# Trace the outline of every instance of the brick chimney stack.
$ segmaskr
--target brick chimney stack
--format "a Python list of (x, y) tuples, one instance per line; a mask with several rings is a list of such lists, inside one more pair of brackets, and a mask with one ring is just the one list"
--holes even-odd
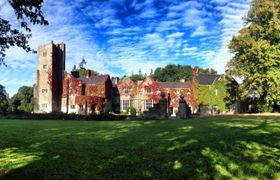
[(92, 77), (91, 76), (91, 70), (86, 70), (86, 78)]
[(193, 77), (196, 77), (198, 74), (198, 67), (196, 67), (198, 66), (194, 67), (193, 72)]

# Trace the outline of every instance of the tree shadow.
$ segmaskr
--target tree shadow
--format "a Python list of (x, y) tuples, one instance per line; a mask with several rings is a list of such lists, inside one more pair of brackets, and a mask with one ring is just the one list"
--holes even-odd
[(4, 174), (1, 178), (6, 179), (108, 179), (116, 178), (127, 179), (145, 178), (166, 179), (176, 178), (186, 179), (247, 178), (255, 177), (272, 179), (279, 177), (280, 143), (280, 121), (266, 120), (245, 120), (236, 118), (232, 120), (218, 120), (211, 119), (195, 119), (187, 121), (137, 121), (115, 122), (86, 122), (68, 123), (59, 129), (56, 125), (46, 128), (42, 127), (25, 138), (22, 143), (16, 142), (14, 146), (11, 144), (15, 141), (20, 141), (20, 139), (9, 139), (5, 146), (0, 146), (2, 150), (8, 147), (16, 147), (22, 151), (41, 152), (40, 157), (19, 168), (15, 168)]

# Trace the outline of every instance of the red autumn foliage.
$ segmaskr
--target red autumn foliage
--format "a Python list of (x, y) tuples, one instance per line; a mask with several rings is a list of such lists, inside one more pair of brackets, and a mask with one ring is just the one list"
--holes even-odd
[[(120, 95), (125, 96), (130, 95), (128, 96), (135, 97), (133, 96), (137, 95), (137, 85), (130, 79), (124, 79), (119, 83), (118, 83), (117, 87), (118, 87)], [(130, 92), (129, 93), (125, 93), (124, 89), (126, 88), (130, 89)]]
[(170, 104), (171, 107), (178, 107), (179, 105), (179, 95), (176, 89), (171, 89), (173, 88), (169, 89), (166, 89), (164, 90), (170, 94), (171, 101)]
[(193, 70), (193, 75), (191, 83), (191, 87), (190, 89), (191, 91), (189, 96), (190, 96), (187, 100), (188, 104), (194, 108), (192, 109), (196, 109), (198, 108), (198, 104), (197, 99), (195, 93), (196, 95), (196, 91), (198, 83), (197, 81), (198, 69), (196, 66)]
[(161, 97), (160, 95), (163, 90), (163, 89), (160, 85), (160, 84), (153, 80), (152, 79), (152, 83), (144, 86), (145, 92), (147, 89), (151, 89), (151, 93), (149, 94), (147, 94), (147, 95), (149, 99), (154, 101), (155, 103), (159, 103), (159, 101)]
[(87, 84), (85, 88), (85, 95), (88, 96), (104, 97), (105, 99), (105, 86), (102, 84), (96, 84), (98, 85), (92, 84)]
[(64, 74), (63, 82), (62, 97), (67, 97), (67, 95), (72, 95), (81, 96), (82, 94), (82, 82), (83, 81), (79, 80), (66, 72)]
[(93, 96), (76, 96), (75, 100), (75, 104), (78, 104), (79, 106), (83, 106), (85, 105), (90, 108), (93, 106), (96, 109), (93, 109), (93, 111), (96, 110), (101, 111), (103, 108), (105, 104), (105, 98)]
[(47, 79), (48, 77), (47, 84), (48, 82), (50, 92), (52, 92), (53, 88), (53, 70), (51, 65), (50, 64), (47, 74)]

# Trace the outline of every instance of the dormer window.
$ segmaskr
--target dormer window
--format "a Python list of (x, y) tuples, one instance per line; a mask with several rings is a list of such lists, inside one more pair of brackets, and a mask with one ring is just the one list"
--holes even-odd
[(148, 88), (145, 90), (146, 94), (151, 94), (152, 92), (151, 88)]
[(130, 92), (130, 88), (129, 87), (125, 87), (124, 89), (124, 93), (126, 93), (126, 94)]

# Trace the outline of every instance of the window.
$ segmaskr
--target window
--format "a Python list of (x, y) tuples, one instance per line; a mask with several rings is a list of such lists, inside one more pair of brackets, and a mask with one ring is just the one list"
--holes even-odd
[(83, 106), (81, 105), (79, 107), (81, 112), (82, 110), (83, 112)]
[(75, 105), (71, 105), (70, 107), (71, 109), (75, 109)]
[(47, 69), (47, 65), (43, 65), (43, 69)]
[(134, 104), (134, 100), (130, 100), (130, 107), (135, 107)]
[(148, 109), (153, 107), (153, 101), (151, 100), (145, 100), (145, 109), (148, 110)]
[(218, 89), (215, 89), (215, 95), (218, 96)]
[(47, 107), (47, 104), (43, 104), (40, 106), (44, 109), (48, 108)]
[(145, 90), (146, 92), (146, 94), (151, 94), (152, 92), (151, 88), (149, 88)]
[(42, 91), (42, 93), (48, 93), (48, 89), (47, 88), (43, 88)]
[(127, 110), (130, 106), (130, 100), (123, 100), (122, 103), (122, 108), (123, 110)]
[(126, 94), (130, 92), (130, 88), (126, 87), (124, 89), (124, 93), (126, 93)]
[(46, 57), (47, 56), (47, 52), (44, 51), (43, 53), (43, 57)]

